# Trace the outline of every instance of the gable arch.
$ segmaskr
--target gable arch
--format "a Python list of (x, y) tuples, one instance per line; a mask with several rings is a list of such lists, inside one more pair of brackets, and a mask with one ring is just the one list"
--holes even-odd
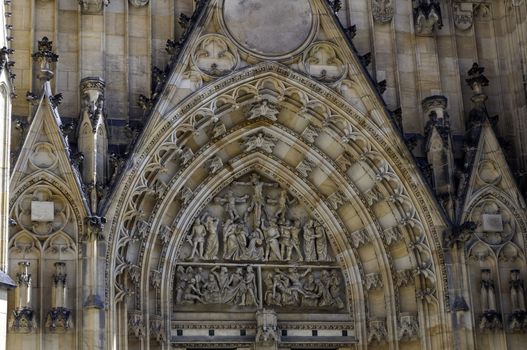
[[(373, 244), (388, 293), (391, 307), (388, 327), (391, 333), (397, 333), (397, 315), (398, 302), (393, 298), (399, 292), (394, 282), (397, 276), (416, 271), (417, 280), (413, 292), (421, 301), (412, 307), (416, 313), (437, 312), (448, 307), (448, 297), (445, 291), (446, 281), (440, 239), (436, 230), (444, 223), (435, 204), (421, 179), (410, 174), (415, 168), (397, 135), (389, 129), (390, 122), (385, 115), (374, 120), (359, 113), (342, 98), (326, 87), (277, 64), (265, 63), (235, 73), (190, 96), (171, 112), (155, 123), (151, 121), (147, 127), (149, 138), (143, 137), (138, 143), (135, 158), (119, 183), (108, 211), (113, 219), (106, 227), (110, 244), (107, 256), (107, 280), (115, 281), (117, 275), (129, 274), (132, 264), (134, 278), (139, 279), (143, 291), (149, 288), (148, 248), (166, 249), (152, 237), (163, 228), (156, 217), (165, 210), (159, 203), (179, 202), (186, 189), (185, 179), (191, 179), (191, 198), (201, 188), (208, 187), (204, 167), (215, 157), (221, 158), (220, 171), (232, 171), (233, 163), (245, 157), (239, 146), (240, 140), (262, 129), (270, 136), (277, 138), (290, 149), (278, 155), (293, 174), (303, 160), (311, 156), (324, 181), (311, 185), (319, 189), (328, 206), (335, 206), (337, 211), (345, 202), (357, 207), (364, 221), (354, 230), (347, 228), (348, 234), (341, 234), (341, 241), (346, 241), (346, 249), (361, 251), (364, 245)], [(242, 115), (264, 100), (280, 107), (278, 122), (261, 116), (252, 121), (243, 121)], [(305, 138), (306, 122), (315, 122), (323, 135), (312, 142)], [(210, 136), (210, 128), (219, 120), (225, 123), (226, 132), (214, 137)], [(145, 243), (142, 248), (137, 245), (138, 223), (145, 226)], [(380, 189), (379, 203), (372, 203), (366, 198), (377, 185)], [(121, 285), (117, 293), (111, 285), (107, 297), (111, 305), (115, 293), (124, 296), (126, 287)], [(354, 178), (354, 168), (360, 161), (366, 170), (363, 178)], [(358, 331), (362, 340), (367, 339), (368, 326), (362, 318)], [(404, 253), (398, 253), (391, 247), (402, 242)], [(252, 93), (265, 84), (267, 90), (261, 95)], [(170, 278), (161, 278), (165, 294)], [(179, 233), (187, 229), (192, 220), (187, 218)], [(234, 93), (242, 90), (252, 92), (239, 98)], [(296, 152), (295, 160), (288, 159), (287, 152)], [(360, 237), (362, 227), (366, 225), (367, 237)], [(164, 295), (164, 307), (168, 308), (169, 297)], [(140, 219), (145, 214), (154, 216), (149, 220)], [(238, 149), (232, 154), (227, 154), (229, 147)], [(137, 310), (142, 316), (149, 317), (144, 310)], [(262, 83), (274, 80), (280, 82), (274, 84)], [(294, 97), (302, 95), (303, 103)], [(280, 113), (289, 113), (286, 120)], [(220, 108), (217, 104), (218, 100), (224, 101)], [(284, 91), (272, 91), (271, 86)], [(431, 302), (436, 306), (423, 306)], [(446, 318), (439, 323), (446, 325)]]

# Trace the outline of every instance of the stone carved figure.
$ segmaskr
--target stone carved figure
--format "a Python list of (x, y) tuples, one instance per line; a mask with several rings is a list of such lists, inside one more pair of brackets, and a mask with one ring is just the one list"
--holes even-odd
[(253, 194), (248, 208), (246, 214), (254, 211), (254, 224), (255, 228), (260, 222), (261, 224), (261, 219), (265, 202), (263, 191), (263, 187), (275, 187), (278, 185), (274, 183), (267, 183), (260, 180), (260, 176), (256, 173), (253, 173), (249, 182), (245, 182), (235, 181), (234, 184), (238, 185), (249, 186), (253, 187)]
[(208, 260), (214, 260), (218, 258), (219, 243), (218, 238), (218, 219), (211, 216), (208, 216), (206, 220), (205, 225), (207, 232), (208, 232), (207, 241), (206, 240), (207, 245), (205, 253), (204, 258)]
[(246, 268), (238, 267), (232, 272), (225, 266), (216, 266), (206, 272), (201, 266), (195, 274), (190, 266), (185, 270), (182, 266), (178, 266), (176, 277), (176, 285), (178, 285), (178, 290), (176, 296), (176, 304), (230, 304), (244, 306), (257, 306), (259, 303), (257, 291), (257, 277), (252, 266), (247, 266)]
[(287, 210), (287, 206), (292, 204), (296, 202), (296, 199), (289, 199), (288, 197), (288, 193), (286, 189), (281, 189), (279, 196), (275, 199), (268, 199), (267, 202), (269, 204), (274, 204), (278, 207), (277, 208), (274, 215), (278, 219), (280, 223), (284, 223), (286, 219)]
[(192, 227), (191, 233), (187, 237), (187, 241), (191, 244), (192, 248), (191, 254), (189, 259), (193, 259), (196, 254), (199, 258), (204, 259), (205, 257), (204, 253), (205, 249), (205, 242), (207, 231), (206, 227), (202, 223), (200, 218), (197, 218), (194, 223)]
[(238, 220), (240, 217), (236, 208), (237, 203), (245, 203), (249, 196), (247, 195), (237, 197), (232, 190), (229, 190), (224, 198), (219, 197), (215, 197), (215, 202), (223, 204), (225, 210), (229, 215), (231, 220)]
[(319, 224), (315, 225), (316, 241), (317, 261), (327, 261), (329, 260), (328, 255), (328, 247), (327, 238), (325, 230), (323, 226)]
[(239, 243), (236, 234), (237, 229), (238, 225), (234, 223), (232, 219), (228, 219), (223, 226), (223, 241), (224, 251), (223, 258), (226, 259), (238, 260), (241, 255)]
[(316, 236), (315, 231), (314, 224), (313, 220), (309, 219), (303, 228), (304, 248), (305, 261), (316, 261), (316, 248), (315, 244)]
[(245, 152), (249, 152), (255, 149), (260, 149), (267, 153), (272, 153), (275, 146), (277, 142), (277, 139), (265, 135), (260, 131), (256, 136), (252, 136), (246, 139), (242, 145), (245, 150)]
[(277, 115), (279, 112), (275, 105), (266, 99), (261, 101), (252, 105), (249, 111), (248, 115), (249, 113), (248, 119), (250, 120), (255, 119), (261, 117), (269, 119), (272, 121), (277, 121)]
[(273, 272), (268, 272), (265, 276), (264, 283), (265, 287), (264, 300), (267, 305), (273, 306), (292, 306), (334, 308), (341, 309), (345, 306), (340, 295), (341, 287), (341, 280), (336, 271), (329, 272), (328, 270), (324, 269), (316, 273), (309, 268), (300, 273), (296, 267), (289, 267), (286, 273), (277, 268)]
[(279, 242), (280, 234), (278, 226), (274, 219), (270, 221), (267, 227), (262, 221), (262, 226), (266, 243), (264, 261), (273, 260), (282, 260), (281, 250)]

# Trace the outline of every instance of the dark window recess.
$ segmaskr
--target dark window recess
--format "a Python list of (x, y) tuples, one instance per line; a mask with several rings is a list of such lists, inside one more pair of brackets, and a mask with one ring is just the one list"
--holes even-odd
[(348, 336), (348, 331), (346, 330), (342, 330), (342, 336)]
[(179, 336), (183, 336), (183, 330), (181, 329), (177, 329), (176, 331), (176, 335)]
[(213, 329), (210, 329), (208, 333), (210, 337), (211, 336), (214, 336), (215, 332)]
[(283, 336), (287, 336), (287, 330), (286, 329), (282, 329), (281, 331), (281, 335)]
[(241, 329), (240, 332), (240, 336), (246, 336), (246, 330), (245, 329)]
[(312, 336), (318, 336), (318, 330), (312, 330)]

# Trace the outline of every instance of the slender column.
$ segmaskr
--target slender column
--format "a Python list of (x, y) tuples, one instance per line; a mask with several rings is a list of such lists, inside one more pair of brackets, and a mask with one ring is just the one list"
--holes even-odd
[(83, 349), (96, 350), (103, 349), (105, 345), (104, 332), (105, 328), (104, 317), (104, 305), (101, 287), (99, 281), (98, 254), (98, 247), (105, 219), (99, 217), (94, 216), (86, 218), (87, 232), (84, 238), (86, 256), (84, 257), (83, 282), (85, 296), (83, 306)]

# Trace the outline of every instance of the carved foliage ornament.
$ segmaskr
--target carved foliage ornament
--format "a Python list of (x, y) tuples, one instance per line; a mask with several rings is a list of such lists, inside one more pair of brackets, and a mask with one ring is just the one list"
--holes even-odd
[(393, 17), (394, 13), (393, 0), (371, 0), (372, 8), (372, 14), (375, 21), (379, 23), (387, 23), (391, 21)]

